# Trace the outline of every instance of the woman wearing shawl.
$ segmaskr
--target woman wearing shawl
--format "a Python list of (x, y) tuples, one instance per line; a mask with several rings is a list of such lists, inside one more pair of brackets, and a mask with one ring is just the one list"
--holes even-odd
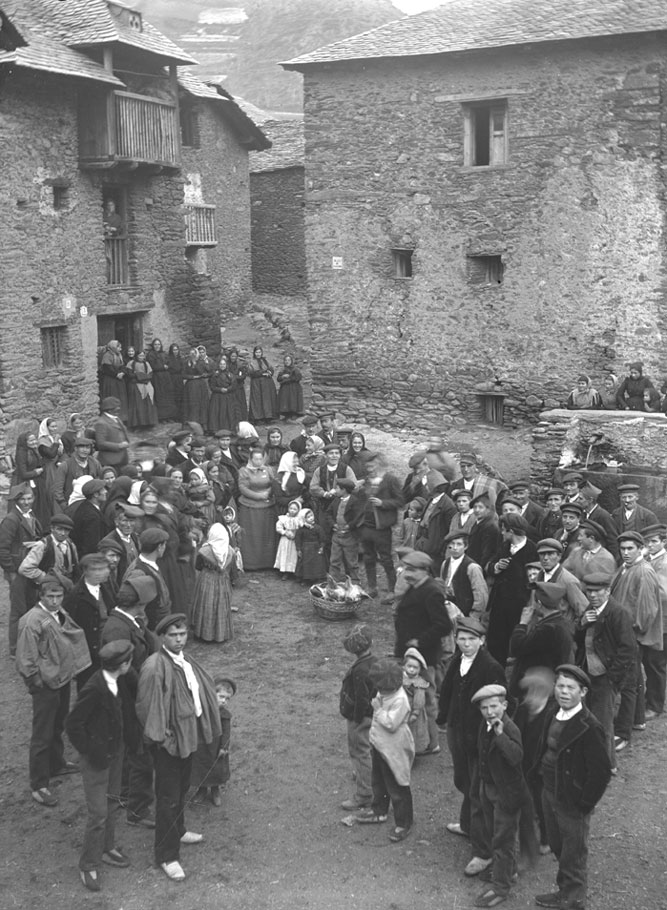
[(319, 467), (325, 463), (324, 444), (320, 437), (316, 436), (306, 437), (305, 446), (305, 453), (299, 459), (299, 463), (305, 472), (308, 486), (314, 473)]
[(371, 454), (367, 448), (365, 442), (365, 436), (359, 432), (353, 432), (350, 437), (349, 447), (341, 459), (342, 463), (350, 467), (358, 481), (364, 480), (368, 475), (367, 462)]
[(167, 357), (167, 361), (169, 385), (165, 392), (168, 398), (168, 405), (166, 408), (168, 412), (168, 419), (179, 422), (183, 420), (184, 376), (183, 378), (184, 364), (180, 352), (180, 347), (176, 344), (171, 344)]
[(41, 457), (44, 470), (41, 479), (44, 491), (43, 502), (43, 508), (49, 510), (49, 517), (59, 511), (56, 505), (54, 495), (54, 484), (57, 466), (62, 459), (64, 449), (59, 432), (58, 420), (54, 418), (46, 418), (40, 422), (37, 437), (38, 453)]
[(308, 489), (308, 483), (305, 471), (300, 465), (297, 454), (291, 451), (283, 454), (277, 470), (276, 478), (273, 482), (273, 489), (278, 515), (282, 515), (286, 511), (290, 502), (298, 498), (302, 500)]
[(273, 567), (277, 545), (275, 528), (276, 520), (275, 502), (273, 492), (273, 471), (264, 464), (264, 456), (262, 450), (256, 448), (251, 451), (249, 463), (240, 469), (238, 483), (240, 493), (239, 500), (239, 521), (244, 531), (241, 546), (244, 566), (247, 570), (268, 569)]
[(67, 428), (62, 435), (61, 440), (63, 444), (64, 452), (65, 456), (71, 456), (74, 452), (74, 446), (75, 440), (86, 436), (85, 425), (81, 414), (75, 412), (71, 414), (67, 422)]
[(72, 486), (72, 492), (69, 497), (67, 506), (64, 513), (73, 519), (78, 507), (85, 499), (82, 490), (83, 486), (89, 481), (95, 479), (90, 475), (83, 475), (74, 480)]
[(284, 364), (277, 375), (277, 380), (279, 384), (278, 407), (280, 413), (286, 420), (303, 415), (304, 411), (303, 406), (302, 374), (295, 365), (293, 356), (287, 353), (284, 358)]
[(110, 528), (114, 528), (118, 502), (128, 503), (133, 481), (130, 477), (121, 475), (114, 480), (109, 489), (106, 502), (103, 510), (105, 521)]
[(644, 411), (644, 391), (647, 389), (654, 389), (653, 385), (651, 381), (648, 377), (643, 376), (643, 365), (640, 361), (629, 364), (629, 375), (626, 376), (619, 387), (617, 393), (617, 402), (619, 410), (625, 410)]
[(183, 375), (185, 382), (183, 408), (185, 422), (193, 421), (199, 424), (202, 428), (206, 428), (208, 419), (209, 393), (208, 381), (214, 372), (214, 366), (207, 356), (205, 347), (201, 346), (197, 348), (192, 348), (184, 365)]
[(617, 393), (618, 381), (616, 375), (612, 374), (608, 374), (604, 380), (602, 391), (599, 393), (601, 402), (601, 408), (605, 410), (618, 410), (618, 404), (616, 399)]
[(281, 458), (288, 449), (283, 443), (283, 435), (282, 430), (276, 426), (269, 426), (267, 432), (267, 442), (264, 449), (265, 453), (265, 464), (275, 470), (278, 469)]
[(251, 422), (258, 423), (275, 420), (278, 416), (278, 404), (276, 390), (272, 377), (274, 371), (263, 355), (263, 350), (261, 346), (256, 346), (253, 351), (253, 355), (248, 368), (248, 374), (250, 378), (250, 391), (249, 418)]
[(592, 386), (590, 378), (587, 375), (583, 374), (578, 377), (577, 385), (571, 392), (567, 399), (566, 406), (569, 409), (598, 409), (601, 405), (600, 395)]
[(223, 428), (229, 428), (233, 430), (238, 422), (233, 396), (233, 390), (235, 383), (234, 374), (228, 369), (227, 358), (222, 354), (216, 371), (209, 380), (209, 385), (211, 392), (208, 414), (208, 430), (212, 434)]
[(129, 413), (128, 424), (129, 428), (152, 427), (158, 423), (158, 412), (155, 401), (155, 391), (152, 381), (153, 375), (151, 367), (147, 360), (145, 351), (140, 351), (132, 362), (127, 365), (127, 374), (130, 385), (129, 392)]
[(37, 435), (33, 432), (19, 434), (17, 441), (15, 455), (15, 470), (12, 485), (16, 485), (27, 482), (32, 489), (35, 497), (33, 511), (42, 527), (47, 529), (52, 514), (47, 497), (44, 479), (44, 462), (38, 450), (38, 442)]
[(198, 571), (192, 601), (192, 626), (195, 637), (206, 642), (223, 642), (233, 639), (233, 629), (231, 611), (231, 603), (232, 591), (230, 573), (234, 559), (234, 552), (229, 533), (224, 523), (217, 522), (211, 526), (206, 539), (196, 556), (195, 566)]
[(164, 351), (160, 338), (155, 338), (146, 356), (147, 361), (152, 371), (152, 382), (154, 389), (158, 420), (162, 422), (174, 419), (172, 414), (171, 387), (168, 359)]
[(245, 380), (247, 376), (247, 366), (239, 360), (238, 351), (233, 347), (228, 354), (228, 369), (232, 374), (235, 381), (232, 393), (232, 397), (234, 412), (234, 427), (241, 421), (248, 421), (248, 409), (245, 391)]
[(116, 340), (110, 340), (102, 356), (100, 367), (100, 398), (114, 397), (121, 401), (119, 418), (125, 423), (128, 418), (128, 399), (125, 381), (125, 365), (122, 355), (121, 343)]

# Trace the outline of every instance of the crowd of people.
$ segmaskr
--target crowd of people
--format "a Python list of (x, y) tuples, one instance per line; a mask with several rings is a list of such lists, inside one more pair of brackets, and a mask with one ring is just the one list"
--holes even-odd
[(572, 409), (628, 410), (667, 414), (667, 381), (662, 384), (660, 390), (656, 389), (651, 379), (643, 374), (643, 363), (639, 361), (630, 364), (628, 373), (621, 381), (614, 373), (608, 373), (603, 379), (600, 392), (595, 388), (589, 375), (581, 374), (577, 379), (577, 383), (568, 396), (566, 407)]
[[(393, 807), (392, 842), (404, 841), (413, 826), (411, 771), (415, 754), (436, 755), (444, 728), (463, 805), (448, 831), (470, 839), (471, 855), (464, 874), (487, 881), (475, 905), (489, 908), (507, 900), (518, 869), (517, 840), (530, 864), (549, 850), (560, 860), (556, 892), (535, 897), (539, 906), (575, 910), (585, 906), (587, 845), (591, 814), (634, 734), (663, 713), (666, 681), (667, 529), (639, 499), (639, 486), (619, 485), (620, 506), (610, 514), (598, 504), (601, 491), (579, 473), (567, 474), (536, 503), (530, 478), (508, 484), (482, 471), (483, 460), (475, 452), (450, 453), (439, 436), (411, 455), (405, 479), (391, 473), (386, 452), (368, 450), (363, 433), (336, 426), (334, 413), (304, 416), (300, 433), (288, 441), (272, 422), (263, 443), (248, 420), (214, 430), (184, 426), (170, 440), (164, 461), (132, 462), (119, 397), (107, 396), (92, 429), (73, 414), (63, 435), (52, 418), (19, 439), (8, 514), (0, 524), (0, 562), (10, 586), (9, 648), (34, 701), (29, 767), (32, 798), (46, 808), (58, 804), (50, 784), (55, 776), (81, 769), (89, 817), (79, 867), (84, 886), (99, 891), (101, 864), (129, 865), (113, 836), (120, 798), (130, 823), (155, 828), (155, 860), (172, 881), (184, 879), (179, 846), (203, 839), (185, 827), (188, 788), (219, 805), (221, 785), (229, 774), (229, 700), (237, 688), (233, 680), (215, 679), (184, 651), (188, 636), (218, 644), (233, 638), (233, 591), (248, 571), (271, 570), (305, 583), (348, 578), (363, 584), (370, 598), (393, 608), (395, 659), (376, 659), (369, 625), (356, 626), (344, 641), (356, 658), (340, 692), (357, 789), (344, 806), (358, 824), (382, 824)], [(81, 756), (78, 767), (64, 759), (63, 729)], [(387, 586), (380, 597), (377, 563)], [(78, 692), (70, 712), (70, 683)]]
[[(266, 359), (261, 346), (257, 346), (243, 357), (235, 347), (224, 350), (217, 358), (210, 358), (204, 345), (193, 347), (184, 355), (177, 344), (171, 344), (166, 352), (160, 339), (155, 338), (147, 349), (136, 351), (132, 346), (123, 351), (119, 340), (111, 340), (99, 352), (99, 374), (100, 398), (115, 397), (121, 401), (120, 417), (131, 428), (151, 428), (162, 422), (194, 422), (212, 433), (223, 427), (237, 428), (239, 422), (249, 420), (256, 424), (274, 421), (281, 416), (287, 419), (302, 416), (303, 412), (302, 375), (291, 354), (286, 354), (278, 371)], [(246, 380), (249, 380), (249, 398), (246, 397)]]

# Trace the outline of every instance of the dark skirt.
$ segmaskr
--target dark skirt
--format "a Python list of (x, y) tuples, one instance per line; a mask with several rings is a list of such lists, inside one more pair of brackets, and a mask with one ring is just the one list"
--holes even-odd
[(250, 388), (249, 418), (251, 423), (262, 420), (272, 420), (277, 418), (278, 414), (278, 405), (276, 389), (272, 378), (265, 376), (251, 377)]
[(233, 393), (215, 392), (211, 392), (208, 414), (208, 428), (210, 433), (214, 433), (220, 429), (229, 429), (233, 431), (239, 422), (236, 414), (234, 397)]
[(315, 583), (324, 581), (327, 574), (327, 570), (324, 555), (318, 552), (321, 548), (321, 544), (319, 540), (304, 540), (302, 545), (301, 554), (297, 561), (296, 576), (300, 581)]
[(174, 414), (172, 395), (172, 387), (170, 375), (167, 371), (154, 371), (152, 375), (152, 383), (154, 387), (155, 395), (155, 403), (157, 408), (158, 420), (163, 421), (177, 419)]
[(183, 410), (184, 388), (183, 378), (181, 373), (168, 372), (168, 386), (165, 387), (165, 394), (167, 401), (166, 407), (169, 415), (167, 419), (173, 420), (179, 422), (183, 422)]
[(191, 622), (194, 636), (198, 639), (207, 642), (223, 642), (233, 639), (233, 629), (231, 611), (231, 603), (232, 591), (229, 570), (220, 571), (204, 568), (197, 573), (192, 601)]
[(151, 401), (150, 397), (142, 398), (137, 384), (133, 383), (129, 390), (129, 412), (127, 424), (129, 428), (146, 427), (151, 427), (156, 425), (158, 421), (158, 411), (155, 403)]
[(248, 409), (244, 384), (240, 386), (229, 393), (232, 400), (232, 405), (233, 423), (229, 428), (236, 431), (239, 422), (248, 420)]
[(240, 547), (243, 559), (243, 563), (245, 571), (273, 568), (277, 549), (276, 516), (276, 511), (274, 506), (259, 508), (251, 508), (240, 503), (239, 508), (238, 520), (244, 532), (241, 538)]
[(208, 418), (209, 394), (208, 381), (204, 378), (187, 380), (184, 388), (183, 411), (183, 420), (187, 422), (194, 421), (206, 429)]
[(293, 382), (285, 382), (280, 386), (278, 396), (278, 404), (279, 410), (282, 415), (295, 415), (300, 416), (304, 413), (303, 408), (303, 392), (301, 383), (298, 380)]

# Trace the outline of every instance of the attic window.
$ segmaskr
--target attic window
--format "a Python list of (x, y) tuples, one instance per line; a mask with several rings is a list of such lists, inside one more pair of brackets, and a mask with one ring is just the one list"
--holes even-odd
[(504, 275), (504, 267), (500, 255), (467, 256), (467, 275), (469, 283), (475, 285), (489, 285), (493, 286), (502, 284)]
[(142, 32), (142, 18), (140, 13), (135, 11), (129, 11), (128, 22), (130, 29), (134, 30), (138, 32)]
[(394, 248), (392, 251), (393, 260), (394, 278), (401, 279), (409, 279), (413, 277), (412, 257), (414, 250), (402, 248)]

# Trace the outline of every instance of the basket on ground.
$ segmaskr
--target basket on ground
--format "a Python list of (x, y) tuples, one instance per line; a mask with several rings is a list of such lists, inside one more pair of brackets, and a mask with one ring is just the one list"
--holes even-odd
[[(314, 586), (309, 591), (309, 595), (311, 603), (316, 613), (322, 618), (326, 620), (333, 621), (345, 620), (356, 617), (356, 612), (361, 602), (361, 598), (354, 601), (335, 601), (324, 598), (321, 593), (319, 586)], [(317, 593), (313, 593), (313, 588), (318, 588)]]

